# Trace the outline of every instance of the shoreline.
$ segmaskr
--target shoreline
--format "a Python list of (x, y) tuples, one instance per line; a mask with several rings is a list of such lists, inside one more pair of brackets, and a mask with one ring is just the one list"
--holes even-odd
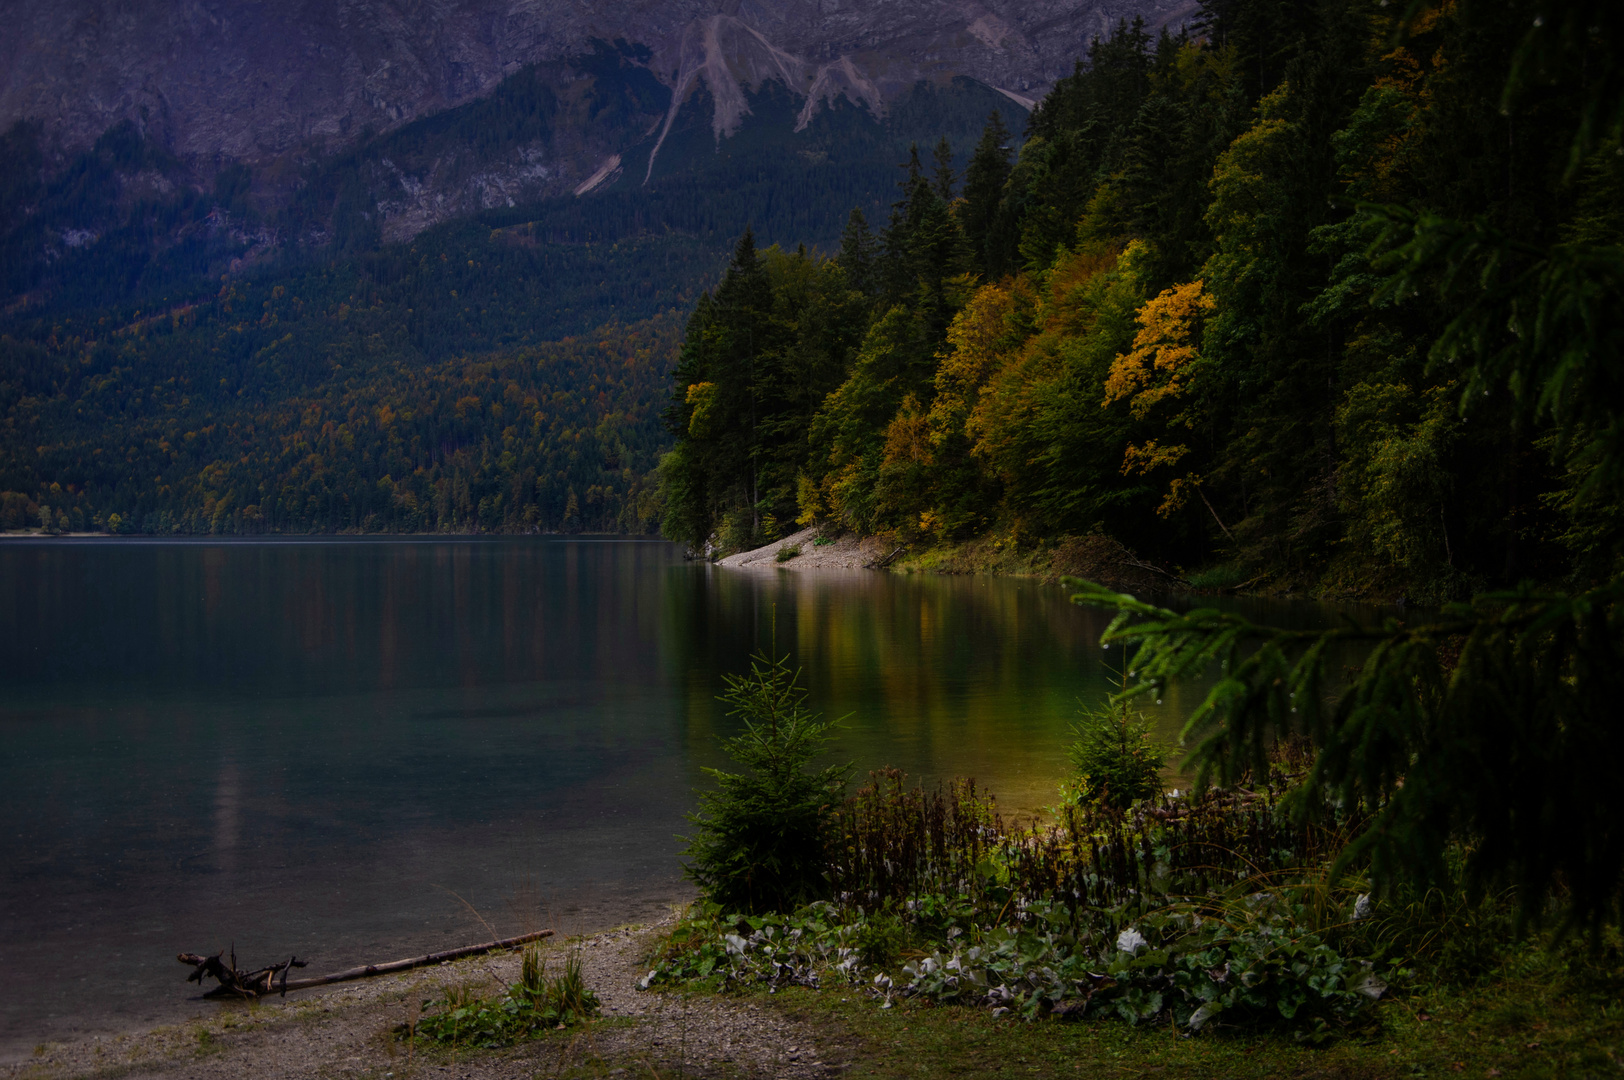
[(757, 571), (782, 569), (796, 571), (878, 569), (897, 548), (878, 536), (860, 537), (855, 534), (826, 536), (821, 526), (812, 526), (757, 548), (732, 554), (716, 561), (715, 565), (725, 568)]
[(380, 542), (414, 539), (463, 539), (552, 538), (578, 540), (613, 540), (648, 543), (672, 543), (657, 534), (601, 532), (562, 533), (552, 532), (376, 532), (344, 531), (299, 533), (273, 532), (246, 534), (141, 533), (119, 534), (92, 531), (60, 533), (14, 530), (0, 532), (0, 540), (26, 541), (77, 540), (91, 539), (125, 541), (262, 542), (268, 540), (281, 541), (311, 539), (362, 539)]
[(519, 977), (521, 953), (490, 954), (333, 987), (324, 992), (251, 1003), (209, 1002), (211, 1009), (174, 1024), (37, 1047), (31, 1055), (0, 1063), (0, 1080), (156, 1077), (213, 1080), (224, 1074), (250, 1074), (261, 1080), (435, 1080), (452, 1071), (459, 1080), (529, 1080), (535, 1076), (718, 1075), (806, 1079), (837, 1076), (855, 1062), (857, 1047), (831, 1038), (827, 1028), (757, 1000), (637, 989), (651, 945), (682, 909), (674, 908), (657, 920), (543, 942), (543, 962), (558, 966), (570, 955), (579, 957), (584, 980), (600, 1001), (600, 1014), (587, 1023), (498, 1048), (450, 1047), (404, 1039), (405, 1026), (414, 1020), (413, 1005), (426, 1000), (438, 1007), (450, 992), (496, 995)]
[[(170, 956), (154, 959), (175, 972), (172, 1018), (152, 1021), (98, 1023), (95, 1010), (80, 1011), (80, 1029), (68, 1038), (17, 1038), (0, 1047), (0, 1080), (26, 1077), (95, 1075), (113, 1067), (121, 1076), (151, 1068), (171, 1073), (175, 1057), (196, 1056), (215, 1042), (237, 1034), (262, 1037), (288, 1027), (299, 1029), (314, 1023), (335, 1023), (347, 1028), (363, 1027), (368, 1038), (377, 1033), (366, 1023), (382, 1004), (404, 1004), (416, 990), (435, 998), (448, 986), (491, 977), (497, 989), (517, 972), (520, 950), (515, 948), (353, 981), (291, 992), (287, 997), (271, 996), (252, 1002), (208, 998), (186, 980), (187, 971)], [(542, 940), (545, 955), (561, 954), (583, 942), (644, 936), (673, 919), (693, 898), (673, 895), (598, 915), (587, 928)], [(650, 905), (665, 913), (648, 919)], [(282, 1033), (299, 1038), (298, 1029)], [(329, 1062), (306, 1061), (324, 1068)]]
[[(201, 994), (214, 985), (212, 980), (202, 987), (186, 981), (190, 970), (176, 961), (177, 952), (203, 946), (203, 953), (228, 946), (229, 937), (206, 935), (187, 941), (183, 930), (161, 952), (143, 943), (121, 968), (120, 985), (103, 994), (81, 990), (66, 996), (53, 987), (40, 988), (49, 994), (47, 1008), (12, 1008), (0, 1030), (0, 1080), (9, 1075), (5, 1069), (38, 1059), (37, 1047), (78, 1047), (137, 1042), (156, 1032), (219, 1020), (222, 1008), (238, 1007), (238, 1002), (205, 999)], [(513, 899), (485, 906), (487, 919), (475, 911), (456, 932), (414, 933), (413, 926), (402, 922), (389, 937), (373, 937), (363, 919), (351, 931), (337, 925), (322, 949), (297, 950), (310, 964), (299, 976), (318, 976), (369, 964), (377, 965), (542, 929), (555, 930), (554, 942), (572, 941), (629, 925), (651, 924), (692, 902), (696, 893), (673, 864), (672, 872), (621, 889), (590, 882), (578, 883), (573, 892), (553, 894), (528, 904)], [(341, 990), (372, 998), (370, 988), (420, 976), (430, 968), (418, 967), (403, 972), (290, 992), (285, 1004), (321, 1000)], [(270, 953), (259, 947), (244, 952), (238, 935), (239, 961), (244, 970), (289, 959), (286, 952)], [(255, 1008), (272, 1003), (265, 998)]]

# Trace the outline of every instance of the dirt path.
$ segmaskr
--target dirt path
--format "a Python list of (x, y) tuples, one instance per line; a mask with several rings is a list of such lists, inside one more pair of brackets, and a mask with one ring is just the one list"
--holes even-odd
[[(851, 1062), (852, 1047), (826, 1044), (810, 1029), (758, 1003), (711, 996), (637, 991), (649, 942), (663, 925), (624, 929), (549, 946), (546, 956), (558, 964), (566, 950), (580, 948), (584, 977), (603, 1003), (603, 1017), (589, 1025), (497, 1051), (413, 1050), (394, 1035), (413, 999), (438, 999), (446, 986), (478, 982), (492, 987), (518, 977), (518, 955), (478, 958), (251, 1006), (205, 1004), (198, 1021), (145, 1032), (38, 1047), (33, 1059), (0, 1067), (0, 1080), (56, 1080), (77, 1077), (217, 1080), (221, 1076), (253, 1076), (258, 1080), (309, 1077), (324, 1080), (513, 1080), (560, 1076), (807, 1078), (836, 1076)], [(177, 966), (177, 993), (184, 993), (184, 971)]]

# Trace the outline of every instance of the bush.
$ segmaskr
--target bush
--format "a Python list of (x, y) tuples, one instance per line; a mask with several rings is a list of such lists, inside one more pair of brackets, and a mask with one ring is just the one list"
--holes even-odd
[(776, 554), (776, 561), (780, 563), (787, 562), (801, 554), (802, 550), (799, 544), (783, 546)]
[(826, 746), (830, 725), (804, 708), (805, 694), (785, 658), (771, 659), (761, 653), (753, 657), (749, 676), (727, 676), (728, 689), (719, 699), (732, 706), (728, 715), (743, 719), (745, 731), (723, 743), (725, 752), (748, 771), (740, 774), (706, 769), (716, 781), (716, 790), (700, 794), (700, 812), (689, 819), (699, 828), (685, 852), (692, 861), (683, 868), (707, 899), (733, 912), (787, 911), (826, 895), (827, 829), (852, 767), (833, 765), (815, 773), (807, 770), (812, 759)]
[(1066, 795), (1079, 804), (1092, 803), (1122, 810), (1141, 800), (1154, 796), (1162, 790), (1161, 773), (1168, 752), (1166, 747), (1154, 740), (1151, 727), (1140, 714), (1130, 714), (1122, 706), (1109, 706), (1086, 711), (1074, 729), (1078, 739), (1068, 751), (1076, 774)]
[(1247, 582), (1248, 578), (1247, 572), (1238, 566), (1221, 564), (1188, 574), (1187, 583), (1191, 589), (1199, 591), (1220, 591), (1234, 588)]

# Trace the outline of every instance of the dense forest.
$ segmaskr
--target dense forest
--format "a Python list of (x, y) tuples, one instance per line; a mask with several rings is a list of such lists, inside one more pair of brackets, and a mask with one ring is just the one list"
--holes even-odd
[[(709, 96), (701, 89), (681, 111), (646, 186), (647, 145), (629, 150), (625, 177), (598, 193), (492, 209), (435, 226), (402, 243), (383, 243), (378, 226), (396, 171), (464, 152), (480, 163), (547, 137), (556, 92), (529, 69), (507, 80), (491, 98), (388, 132), (309, 170), (291, 201), (273, 206), (262, 197), (267, 178), (233, 165), (200, 190), (181, 161), (126, 123), (55, 172), (48, 172), (39, 127), (21, 123), (0, 138), (0, 248), (5, 270), (0, 315), (0, 527), (172, 534), (357, 530), (653, 530), (658, 514), (650, 473), (671, 440), (659, 422), (680, 337), (680, 315), (724, 270), (729, 244), (747, 220), (773, 237), (834, 247), (850, 205), (881, 206), (911, 139), (923, 132), (973, 133), (991, 106), (1016, 119), (1020, 107), (970, 80), (916, 86), (879, 119), (843, 101), (795, 131), (798, 102), (778, 83), (765, 83), (750, 96), (752, 118), (731, 139), (714, 140)], [(623, 126), (665, 107), (643, 68), (601, 50), (576, 65), (591, 106)]]
[[(834, 257), (738, 245), (725, 279), (690, 315), (667, 422), (678, 443), (661, 465), (666, 533), (695, 547), (743, 548), (808, 523), (890, 534), (919, 547), (983, 536), (1020, 549), (1098, 532), (1215, 585), (1271, 576), (1275, 585), (1442, 600), (1492, 582), (1606, 576), (1619, 557), (1617, 494), (1596, 478), (1597, 448), (1616, 434), (1585, 411), (1598, 388), (1575, 377), (1537, 394), (1520, 364), (1580, 321), (1587, 328), (1572, 364), (1617, 362), (1619, 282), (1607, 257), (1624, 238), (1624, 171), (1605, 14), (1586, 4), (1555, 16), (1534, 0), (1398, 5), (1362, 0), (1280, 5), (1259, 0), (1205, 0), (1195, 26), (1177, 34), (1121, 23), (1033, 111), (1020, 150), (995, 116), (961, 173), (946, 146), (908, 161), (897, 200), (879, 229), (855, 212)], [(1539, 291), (1564, 273), (1578, 276), (1577, 292)]]
[[(9, 471), (79, 478), (68, 486), (55, 481), (32, 497), (13, 489), (1, 496), (4, 528), (43, 525), (47, 530), (203, 534), (332, 531), (651, 531), (657, 514), (647, 475), (665, 444), (657, 404), (679, 327), (671, 316), (578, 338), (428, 365), (414, 362), (389, 311), (365, 300), (317, 311), (275, 287), (266, 300), (227, 285), (206, 312), (165, 313), (111, 338), (54, 353), (39, 348), (16, 367), (29, 377), (13, 385), (12, 424), (57, 433), (57, 442), (20, 452), (8, 464)], [(333, 368), (318, 381), (304, 382), (290, 324), (304, 321), (365, 328), (322, 360)], [(224, 363), (209, 341), (248, 337), (247, 323), (265, 326), (264, 342), (241, 367)], [(177, 334), (176, 328), (194, 317), (212, 326), (213, 335)]]

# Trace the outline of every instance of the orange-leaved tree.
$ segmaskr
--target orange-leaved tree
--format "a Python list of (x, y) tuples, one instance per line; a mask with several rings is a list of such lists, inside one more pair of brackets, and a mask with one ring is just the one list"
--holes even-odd
[[(1148, 420), (1154, 411), (1164, 414), (1169, 410), (1157, 407), (1185, 398), (1202, 362), (1198, 344), (1203, 322), (1215, 304), (1199, 279), (1167, 289), (1145, 303), (1137, 315), (1138, 330), (1131, 350), (1116, 357), (1106, 378), (1104, 406), (1125, 400), (1135, 420)], [(1128, 443), (1121, 468), (1124, 474), (1146, 474), (1155, 469), (1175, 466), (1189, 454), (1189, 447), (1182, 443), (1165, 444), (1154, 438), (1140, 444)], [(1173, 479), (1157, 514), (1166, 518), (1183, 507), (1190, 491), (1198, 489), (1202, 478), (1193, 472)], [(1187, 407), (1166, 418), (1167, 427), (1193, 429), (1196, 420)]]

